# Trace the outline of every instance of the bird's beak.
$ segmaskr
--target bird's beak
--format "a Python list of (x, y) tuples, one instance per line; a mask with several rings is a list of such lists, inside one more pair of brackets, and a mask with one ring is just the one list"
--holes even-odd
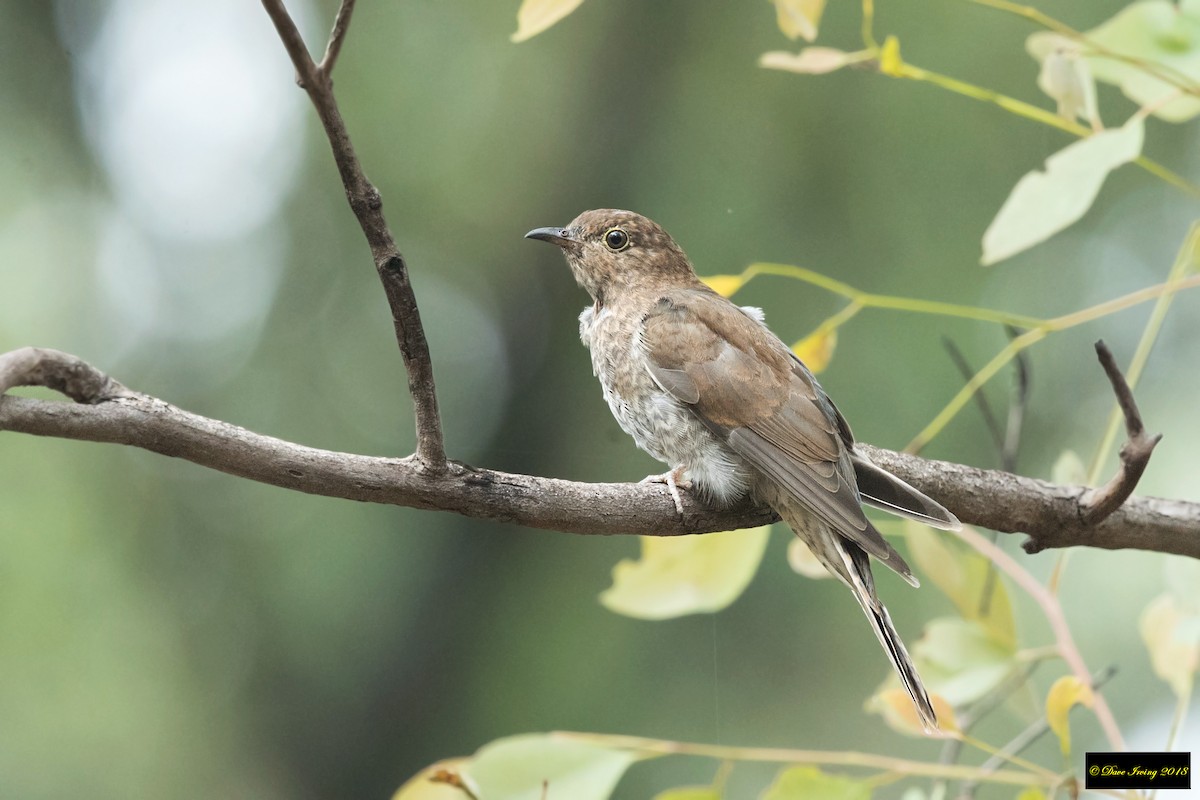
[(543, 227), (534, 229), (525, 234), (525, 238), (546, 241), (561, 247), (571, 244), (575, 242), (567, 228), (553, 227)]

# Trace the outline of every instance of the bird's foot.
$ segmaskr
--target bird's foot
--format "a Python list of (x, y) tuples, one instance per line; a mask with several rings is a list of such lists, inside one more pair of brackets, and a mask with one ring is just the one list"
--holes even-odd
[(682, 517), (684, 512), (680, 489), (690, 489), (692, 485), (690, 481), (683, 478), (684, 467), (680, 466), (661, 474), (651, 475), (641, 480), (638, 484), (645, 484), (660, 483), (665, 484), (673, 501), (678, 514)]

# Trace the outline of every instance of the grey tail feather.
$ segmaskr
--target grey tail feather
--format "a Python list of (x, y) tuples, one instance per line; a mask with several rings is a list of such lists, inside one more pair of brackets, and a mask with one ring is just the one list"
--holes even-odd
[(878, 599), (870, 569), (870, 560), (866, 553), (859, 549), (842, 546), (841, 551), (852, 592), (862, 608), (905, 689), (913, 701), (919, 718), (927, 731), (932, 732), (938, 729), (937, 718), (930, 699), (903, 642), (895, 628), (886, 609)]
[(957, 517), (941, 505), (901, 479), (876, 465), (860, 454), (856, 453), (851, 457), (863, 503), (943, 530), (957, 530), (962, 527)]
[(877, 609), (869, 608), (864, 605), (864, 610), (876, 634), (883, 646), (905, 689), (912, 699), (920, 719), (927, 732), (938, 731), (937, 718), (931, 701), (904, 645), (893, 625), (885, 607), (879, 604)]

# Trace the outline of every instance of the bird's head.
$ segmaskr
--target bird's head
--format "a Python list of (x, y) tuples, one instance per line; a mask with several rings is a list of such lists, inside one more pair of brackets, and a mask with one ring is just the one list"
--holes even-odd
[(695, 274), (685, 254), (660, 225), (645, 217), (626, 210), (600, 209), (583, 212), (565, 227), (538, 228), (526, 234), (526, 238), (537, 239), (555, 244), (562, 250), (577, 281), (596, 300), (601, 301), (614, 290), (645, 288), (696, 281)]

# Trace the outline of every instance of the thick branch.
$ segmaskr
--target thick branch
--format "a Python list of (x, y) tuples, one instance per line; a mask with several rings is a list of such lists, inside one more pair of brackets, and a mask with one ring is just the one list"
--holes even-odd
[(1030, 537), (1022, 546), (1031, 554), (1050, 548), (1088, 546), (1106, 549), (1139, 549), (1200, 557), (1200, 503), (1156, 498), (1134, 497), (1096, 526), (1082, 522), (1083, 499), (1088, 487), (1059, 485), (1042, 480), (941, 461), (928, 460), (859, 443), (857, 447), (877, 463), (943, 503), (964, 522), (1007, 533), (1026, 533)]
[(349, 203), (367, 240), (392, 313), (395, 332), (408, 377), (408, 387), (414, 402), (417, 440), (415, 457), (421, 467), (436, 473), (444, 468), (446, 459), (430, 354), (405, 262), (398, 249), (383, 214), (381, 195), (365, 176), (354, 150), (333, 94), (330, 74), (346, 32), (353, 6), (352, 0), (344, 0), (333, 29), (325, 56), (320, 67), (313, 62), (299, 32), (280, 0), (262, 0), (296, 69), (299, 82), (307, 92), (325, 129)]
[[(83, 404), (0, 396), (0, 430), (135, 446), (245, 478), (311, 494), (443, 511), (538, 528), (585, 534), (673, 535), (717, 531), (764, 524), (776, 518), (769, 510), (746, 505), (726, 511), (711, 510), (685, 493), (682, 519), (664, 487), (632, 484), (590, 484), (498, 472), (448, 461), (444, 474), (433, 474), (414, 459), (379, 458), (320, 450), (253, 433), (234, 425), (189, 413), (155, 398), (130, 391), (77, 358), (55, 351), (26, 349), (0, 356), (0, 376), (6, 363), (16, 370), (0, 382), (77, 387), (69, 393)], [(1005, 532), (1025, 532), (1031, 536), (1026, 550), (1083, 545), (1109, 549), (1134, 548), (1200, 557), (1200, 503), (1133, 497), (1098, 525), (1087, 526), (1080, 517), (1086, 487), (1068, 486), (858, 445), (875, 462), (942, 502), (963, 521)]]
[(231, 424), (195, 415), (150, 396), (132, 393), (93, 406), (0, 395), (0, 429), (37, 435), (129, 445), (190, 461), (228, 474), (310, 494), (455, 513), (538, 528), (576, 533), (669, 535), (715, 531), (770, 522), (775, 518), (769, 510), (744, 507), (727, 513), (707, 509), (685, 493), (685, 522), (677, 517), (672, 499), (661, 486), (626, 484), (591, 484), (499, 472), (450, 462), (440, 475), (421, 468), (413, 458), (382, 458), (320, 450), (257, 434)]

